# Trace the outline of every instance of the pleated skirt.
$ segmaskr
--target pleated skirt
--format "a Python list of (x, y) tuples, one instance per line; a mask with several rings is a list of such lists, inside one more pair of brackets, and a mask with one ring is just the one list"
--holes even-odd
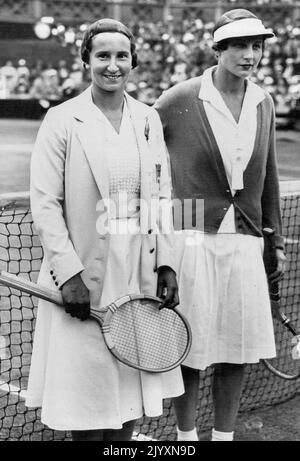
[(262, 258), (263, 250), (263, 239), (254, 236), (238, 234), (205, 234), (195, 231), (184, 231), (176, 234), (177, 273), (179, 285), (180, 309), (190, 322), (193, 338), (191, 350), (184, 364), (189, 367), (202, 370), (211, 364), (220, 363), (233, 363), (237, 364), (258, 362), (261, 358), (270, 358), (276, 356), (273, 327), (267, 282)]

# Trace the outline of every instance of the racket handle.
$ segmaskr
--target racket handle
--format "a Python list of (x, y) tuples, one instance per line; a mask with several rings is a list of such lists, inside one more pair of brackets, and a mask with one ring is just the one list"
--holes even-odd
[(289, 318), (282, 312), (279, 312), (281, 319), (282, 324), (289, 329), (289, 330), (294, 336), (298, 336), (299, 334)]
[(272, 282), (274, 283), (269, 283), (269, 294), (272, 302), (273, 301), (278, 302), (280, 301), (280, 297), (279, 286), (278, 282)]
[(62, 306), (64, 306), (61, 293), (42, 286), (21, 277), (6, 272), (2, 270), (0, 273), (0, 284), (13, 288), (37, 297), (56, 304)]
[[(276, 249), (275, 238), (274, 230), (269, 228), (263, 228), (264, 240), (264, 253), (263, 257), (267, 276), (276, 270), (277, 266)], [(269, 293), (271, 301), (276, 303), (272, 303), (273, 307), (275, 304), (276, 312), (277, 316), (281, 322), (294, 336), (298, 336), (299, 334), (297, 330), (288, 317), (284, 313), (280, 311), (279, 304), (280, 299), (279, 282), (269, 283)]]

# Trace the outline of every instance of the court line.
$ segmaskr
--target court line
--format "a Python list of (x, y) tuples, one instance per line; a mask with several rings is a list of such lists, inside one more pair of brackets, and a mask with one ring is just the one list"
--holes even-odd
[(22, 390), (17, 386), (11, 384), (5, 383), (7, 382), (0, 381), (0, 391), (3, 391), (14, 395), (18, 395), (22, 400), (25, 399), (26, 395), (26, 390)]
[(139, 432), (134, 431), (133, 433), (132, 440), (139, 441), (158, 441), (158, 439), (155, 439), (145, 435), (146, 434), (137, 433)]

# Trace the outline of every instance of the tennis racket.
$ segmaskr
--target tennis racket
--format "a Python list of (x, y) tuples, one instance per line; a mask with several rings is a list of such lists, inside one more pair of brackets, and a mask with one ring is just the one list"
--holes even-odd
[[(262, 360), (265, 366), (273, 373), (281, 378), (288, 380), (294, 380), (300, 378), (300, 332), (284, 312), (280, 311), (280, 294), (278, 281), (274, 283), (269, 283), (269, 293), (271, 302), (272, 314), (276, 322), (274, 322), (274, 329), (277, 354), (275, 358), (266, 360)], [(274, 230), (267, 228), (263, 230), (265, 246), (264, 249), (264, 262), (267, 276), (276, 270), (277, 264)]]
[[(106, 345), (111, 353), (121, 362), (131, 367), (144, 371), (155, 373), (160, 373), (169, 371), (180, 365), (186, 357), (190, 349), (191, 343), (191, 329), (186, 319), (175, 309), (164, 308), (160, 310), (161, 299), (154, 296), (131, 294), (120, 298), (101, 310), (91, 309), (90, 318), (97, 322), (101, 328)], [(63, 301), (60, 293), (0, 270), (0, 283), (8, 287), (13, 288), (53, 303), (63, 306)]]

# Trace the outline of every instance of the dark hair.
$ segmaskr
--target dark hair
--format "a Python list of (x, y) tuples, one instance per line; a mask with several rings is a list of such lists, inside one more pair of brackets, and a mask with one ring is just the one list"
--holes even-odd
[(254, 36), (250, 36), (248, 37), (236, 37), (225, 39), (217, 43), (215, 43), (212, 45), (212, 49), (215, 51), (222, 51), (226, 50), (231, 43), (239, 39), (241, 40), (254, 39), (254, 38), (259, 40), (260, 38), (262, 41), (262, 48), (264, 51), (265, 38), (262, 36), (258, 36), (252, 37)]
[(227, 49), (229, 44), (229, 39), (225, 39), (217, 43), (213, 43), (212, 48), (215, 51), (223, 51)]
[(130, 49), (132, 57), (132, 68), (134, 68), (138, 65), (138, 61), (137, 56), (135, 49), (136, 49), (135, 40), (133, 35), (129, 29), (122, 23), (116, 20), (108, 18), (104, 18), (93, 23), (88, 27), (84, 34), (83, 39), (81, 46), (81, 59), (85, 64), (89, 64), (90, 53), (92, 46), (92, 38), (96, 35), (100, 33), (109, 32), (117, 32), (122, 34), (126, 36), (130, 41)]

